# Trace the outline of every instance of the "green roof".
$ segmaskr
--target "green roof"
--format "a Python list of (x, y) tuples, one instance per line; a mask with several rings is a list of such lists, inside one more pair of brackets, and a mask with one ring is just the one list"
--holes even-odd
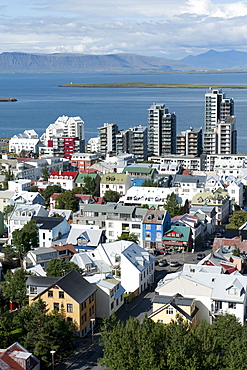
[(84, 183), (85, 180), (84, 180), (87, 176), (93, 179), (97, 179), (95, 178), (99, 175), (96, 173), (89, 173), (91, 174), (85, 173), (79, 173), (75, 181), (75, 183)]
[(139, 167), (135, 167), (129, 166), (124, 168), (123, 173), (129, 172), (134, 173), (138, 173), (153, 174), (153, 172), (156, 170), (153, 168)]
[[(171, 225), (170, 229), (165, 232), (165, 234), (167, 234), (173, 231), (174, 231), (179, 234), (183, 236), (182, 237), (172, 238), (172, 240), (180, 241), (185, 242), (187, 242), (189, 239), (191, 231), (190, 227), (184, 226), (174, 226), (176, 225), (172, 226)], [(171, 239), (171, 237), (167, 237), (165, 236), (161, 239), (165, 241), (170, 241)]]
[(227, 191), (221, 188), (219, 188), (214, 192), (210, 191), (206, 192), (198, 193), (192, 198), (192, 202), (190, 202), (194, 205), (201, 205), (205, 204), (215, 206), (214, 200), (218, 200), (223, 202), (220, 203), (225, 203), (225, 202), (229, 197)]
[(117, 174), (113, 173), (115, 174), (105, 174), (103, 175), (101, 180), (101, 184), (125, 184), (127, 176), (128, 175), (122, 174)]

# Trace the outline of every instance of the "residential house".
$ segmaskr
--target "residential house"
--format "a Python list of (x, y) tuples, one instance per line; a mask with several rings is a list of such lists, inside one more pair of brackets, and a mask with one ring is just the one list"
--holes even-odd
[(169, 250), (180, 251), (185, 251), (183, 250), (191, 251), (193, 247), (193, 240), (191, 228), (188, 226), (179, 226), (171, 225), (171, 227), (167, 230), (166, 230), (162, 239), (162, 244), (163, 248), (165, 248)]
[(9, 191), (13, 191), (17, 193), (20, 193), (25, 191), (29, 191), (29, 190), (31, 186), (31, 180), (29, 179), (20, 179), (18, 180), (8, 181), (8, 189)]
[(154, 281), (154, 265), (155, 257), (145, 250), (136, 244), (128, 241), (121, 240), (110, 243), (101, 244), (94, 250), (76, 254), (70, 260), (74, 262), (87, 273), (113, 273), (116, 279), (121, 280), (121, 284), (127, 292), (131, 292), (137, 295), (152, 285)]
[(26, 204), (28, 205), (39, 204), (43, 206), (44, 206), (45, 202), (44, 198), (43, 197), (39, 192), (35, 192), (23, 191), (24, 192), (16, 193), (14, 194), (11, 199), (10, 204)]
[(99, 194), (100, 190), (100, 184), (101, 178), (97, 172), (96, 171), (92, 172), (93, 170), (90, 172), (78, 173), (78, 175), (75, 180), (75, 186), (78, 187), (83, 187), (85, 184), (85, 178), (89, 178), (95, 182), (95, 194)]
[(143, 247), (146, 248), (150, 248), (161, 249), (162, 245), (162, 238), (164, 234), (165, 230), (169, 229), (171, 222), (171, 217), (167, 211), (153, 210), (149, 209), (146, 214), (143, 221), (143, 227), (142, 231)]
[(136, 206), (125, 206), (118, 203), (116, 204), (107, 204), (103, 205), (91, 204), (86, 204), (82, 210), (73, 216), (74, 223), (84, 225), (99, 226), (100, 229), (104, 229), (106, 234), (107, 240), (110, 242), (116, 240), (123, 233), (135, 233), (141, 242), (142, 236), (142, 225), (143, 219), (147, 211), (147, 209), (135, 207)]
[(39, 235), (39, 243), (40, 247), (48, 247), (52, 246), (54, 242), (57, 244), (63, 239), (67, 238), (70, 231), (70, 225), (66, 219), (62, 217), (45, 217), (33, 216), (33, 220), (36, 221), (38, 227)]
[(197, 193), (193, 198), (191, 202), (192, 207), (193, 206), (200, 206), (204, 205), (211, 206), (215, 207), (216, 215), (216, 224), (219, 225), (223, 224), (228, 218), (230, 212), (231, 206), (228, 194), (225, 189), (218, 188), (216, 191), (212, 192), (207, 192)]
[(61, 186), (62, 189), (67, 190), (72, 190), (75, 186), (75, 180), (78, 174), (78, 172), (76, 171), (52, 171), (48, 179), (49, 185), (57, 185)]
[[(141, 206), (144, 204), (148, 205), (150, 207), (163, 207), (164, 204), (168, 195), (170, 195), (173, 191), (173, 189), (168, 187), (151, 187), (135, 186), (133, 185), (127, 192), (125, 195), (120, 198), (120, 202), (124, 203), (126, 205), (130, 205)], [(177, 200), (181, 203), (180, 199)]]
[(96, 274), (92, 276), (84, 276), (87, 281), (97, 286), (96, 297), (96, 316), (100, 318), (105, 318), (103, 317), (109, 318), (112, 314), (120, 309), (124, 303), (124, 293), (125, 291), (121, 284), (118, 280), (113, 278), (110, 274), (106, 276), (103, 274)]
[(100, 195), (103, 197), (106, 191), (110, 190), (118, 192), (121, 196), (126, 194), (127, 190), (131, 187), (131, 179), (128, 175), (122, 174), (105, 174), (104, 176), (103, 174), (100, 184)]
[[(61, 311), (64, 307), (64, 313), (68, 321), (75, 323), (78, 327), (77, 331), (80, 336), (86, 335), (92, 328), (95, 322), (96, 312), (96, 286), (90, 283), (76, 271), (74, 270), (62, 277), (53, 279), (44, 277), (29, 276), (26, 283), (27, 287), (27, 292), (29, 296), (29, 304), (31, 304), (40, 298), (45, 302), (48, 313), (54, 310)], [(49, 279), (49, 284), (46, 283), (45, 279)], [(42, 283), (44, 290), (40, 289)], [(43, 284), (47, 284), (46, 288)]]
[(198, 321), (198, 309), (195, 299), (191, 298), (186, 298), (179, 294), (173, 296), (155, 295), (153, 299), (153, 305), (152, 312), (149, 316), (149, 318), (156, 322), (167, 324), (171, 323), (171, 321), (176, 321), (178, 317), (184, 319), (182, 320), (186, 322), (193, 328), (197, 327)]
[(5, 349), (0, 349), (0, 369), (7, 370), (40, 370), (40, 361), (31, 353), (18, 342), (15, 342), (15, 343), (11, 345)]
[(211, 235), (215, 232), (216, 228), (216, 215), (215, 206), (202, 205), (200, 206), (192, 206), (189, 210), (189, 214), (193, 216), (198, 217), (203, 225), (204, 232), (202, 233), (206, 236), (207, 235)]
[(77, 224), (71, 224), (71, 229), (68, 236), (67, 243), (72, 245), (76, 247), (77, 250), (80, 249), (91, 247), (92, 248), (96, 248), (99, 244), (107, 242), (106, 241), (106, 239), (104, 230), (100, 229), (98, 228), (100, 227), (93, 226), (95, 227)]
[(203, 240), (204, 241), (205, 240), (204, 229), (199, 217), (194, 216), (187, 214), (183, 214), (185, 215), (181, 215), (173, 217), (171, 221), (172, 225), (181, 226), (185, 225), (191, 228), (193, 241), (193, 246), (194, 246), (199, 243)]
[(219, 267), (207, 266), (199, 266), (192, 264), (185, 264), (183, 270), (175, 273), (166, 275), (158, 284), (156, 290), (156, 294), (173, 297), (177, 292), (186, 298), (193, 298), (198, 309), (198, 321), (206, 320), (209, 324), (216, 320), (218, 316), (227, 313), (234, 315), (243, 325), (246, 319), (247, 293), (247, 277), (243, 276), (237, 272), (233, 273), (229, 275), (220, 273), (222, 269)]
[(47, 217), (48, 213), (42, 205), (36, 204), (32, 205), (20, 204), (16, 204), (12, 212), (9, 216), (8, 221), (8, 234), (10, 239), (12, 238), (12, 234), (14, 230), (20, 229), (35, 216), (42, 217)]
[(75, 168), (75, 170), (79, 172), (79, 173), (83, 173), (83, 172), (88, 170), (90, 166), (91, 166), (99, 160), (99, 155), (90, 153), (73, 153), (70, 162), (71, 166)]
[(235, 256), (231, 253), (229, 253), (235, 249), (228, 247), (223, 248), (222, 245), (220, 248), (214, 251), (209, 254), (204, 258), (198, 262), (199, 265), (216, 266), (222, 267), (222, 273), (230, 274), (236, 271), (242, 272), (242, 258), (240, 257)]
[(15, 193), (14, 191), (6, 190), (4, 191), (0, 191), (0, 212), (3, 212), (4, 208), (8, 206), (9, 204), (10, 206), (10, 201), (12, 197)]
[(137, 164), (135, 165), (131, 165), (124, 168), (123, 173), (124, 174), (128, 175), (132, 178), (136, 178), (153, 179), (157, 173), (157, 172), (156, 168), (149, 167), (151, 166), (149, 165), (141, 164)]

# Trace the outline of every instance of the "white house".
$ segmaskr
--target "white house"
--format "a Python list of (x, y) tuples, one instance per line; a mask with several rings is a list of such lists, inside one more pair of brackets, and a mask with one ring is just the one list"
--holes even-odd
[(121, 196), (126, 194), (127, 190), (131, 187), (131, 180), (130, 176), (123, 174), (111, 174), (107, 173), (109, 174), (104, 174), (101, 179), (100, 186), (100, 195), (103, 197), (106, 191), (110, 190), (118, 192)]
[(119, 281), (113, 278), (113, 276), (104, 274), (96, 274), (92, 276), (85, 276), (84, 278), (89, 282), (97, 285), (96, 298), (96, 316), (102, 318), (104, 317), (109, 318), (113, 313), (118, 311), (120, 307), (124, 304), (124, 294), (125, 290), (124, 289)]
[(44, 205), (45, 202), (43, 196), (38, 192), (32, 192), (24, 191), (20, 193), (16, 193), (12, 196), (10, 204), (25, 204), (30, 205), (37, 204)]
[(243, 324), (246, 318), (247, 292), (247, 277), (244, 276), (237, 272), (233, 273), (229, 275), (221, 274), (221, 267), (203, 266), (205, 265), (199, 267), (195, 265), (186, 264), (182, 271), (175, 273), (166, 275), (158, 284), (155, 292), (160, 295), (173, 296), (178, 293), (187, 298), (195, 298), (197, 307), (199, 308), (198, 315), (199, 322), (200, 321), (204, 320), (211, 323), (221, 314), (227, 313), (235, 315), (240, 321)]
[(62, 217), (46, 217), (34, 216), (32, 219), (36, 221), (39, 231), (39, 246), (42, 247), (51, 247), (54, 243), (54, 242), (58, 245), (60, 241), (60, 240), (65, 239), (67, 242), (67, 238), (70, 231), (70, 225), (66, 219)]
[(154, 281), (154, 274), (155, 270), (154, 265), (155, 257), (135, 243), (123, 240), (110, 243), (101, 244), (94, 250), (76, 254), (72, 257), (71, 261), (74, 262), (87, 273), (113, 273), (116, 279), (121, 280), (121, 284), (127, 292), (135, 292), (137, 295), (150, 286)]
[(12, 212), (9, 216), (8, 223), (8, 234), (11, 241), (12, 237), (12, 234), (14, 230), (20, 229), (35, 216), (46, 217), (48, 216), (48, 212), (46, 211), (44, 207), (38, 204), (31, 205), (21, 204), (16, 204)]
[(20, 179), (18, 180), (8, 181), (8, 190), (10, 191), (14, 191), (18, 193), (29, 190), (31, 186), (31, 180), (29, 179)]
[(25, 130), (23, 133), (15, 135), (10, 139), (9, 144), (9, 152), (17, 154), (20, 154), (22, 150), (26, 151), (27, 152), (31, 152), (35, 153), (39, 152), (39, 147), (43, 146), (38, 137), (38, 134), (33, 130)]
[(190, 215), (198, 217), (203, 225), (204, 225), (204, 234), (205, 236), (207, 232), (208, 236), (214, 233), (216, 229), (216, 214), (215, 207), (211, 206), (204, 205), (200, 206), (193, 206), (189, 209), (189, 213)]
[(72, 190), (75, 186), (75, 180), (78, 174), (78, 172), (76, 171), (52, 171), (48, 179), (49, 186), (50, 185), (60, 185), (62, 189), (67, 190)]

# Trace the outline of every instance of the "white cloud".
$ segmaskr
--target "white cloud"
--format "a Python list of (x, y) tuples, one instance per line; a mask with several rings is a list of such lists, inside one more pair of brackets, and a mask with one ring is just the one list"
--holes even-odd
[[(55, 0), (51, 2), (46, 0), (24, 0), (16, 1), (16, 7), (12, 15), (13, 3), (5, 1), (4, 7), (0, 9), (0, 51), (49, 52), (55, 52), (62, 51), (94, 54), (119, 52), (136, 53), (166, 57), (181, 58), (186, 55), (204, 52), (210, 48), (221, 50), (233, 49), (245, 50), (247, 43), (247, 2), (224, 0), (152, 0), (113, 0), (104, 2), (100, 0), (92, 0), (88, 3), (84, 0)], [(18, 12), (19, 6), (25, 6), (25, 12)]]

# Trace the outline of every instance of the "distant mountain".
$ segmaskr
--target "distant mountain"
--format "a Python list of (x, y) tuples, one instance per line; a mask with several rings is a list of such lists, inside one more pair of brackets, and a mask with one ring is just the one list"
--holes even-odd
[(195, 66), (198, 68), (212, 70), (221, 69), (227, 69), (242, 70), (247, 69), (247, 52), (244, 52), (233, 50), (222, 52), (218, 52), (213, 50), (209, 50), (208, 52), (200, 54), (196, 56), (191, 55), (184, 58), (179, 61), (188, 65)]
[(156, 71), (160, 72), (179, 71), (191, 70), (191, 68), (180, 62), (175, 60), (162, 58), (150, 57), (132, 54), (91, 55), (75, 54), (31, 54), (15, 52), (5, 52), (0, 54), (0, 72), (112, 72), (124, 72), (124, 73)]

